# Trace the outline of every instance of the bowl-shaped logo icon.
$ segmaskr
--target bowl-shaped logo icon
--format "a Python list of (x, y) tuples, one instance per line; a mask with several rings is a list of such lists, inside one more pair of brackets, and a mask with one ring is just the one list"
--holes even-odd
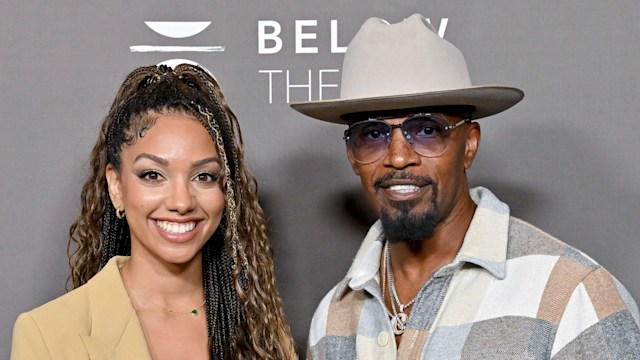
[(146, 25), (155, 32), (166, 37), (173, 38), (187, 38), (198, 34), (206, 29), (211, 23), (210, 21), (145, 21)]

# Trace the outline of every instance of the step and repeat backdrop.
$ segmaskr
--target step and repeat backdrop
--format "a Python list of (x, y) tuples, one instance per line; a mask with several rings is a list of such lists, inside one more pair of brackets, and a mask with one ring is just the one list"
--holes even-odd
[(60, 0), (55, 2), (3, 0), (0, 16), (0, 259), (0, 359), (9, 357), (12, 329), (16, 316), (64, 293), (69, 273), (66, 250), (69, 226), (79, 211), (81, 186), (87, 173), (87, 160), (101, 121), (125, 75), (137, 66), (162, 63), (195, 62), (209, 69), (220, 82), (229, 103), (238, 116), (245, 139), (247, 161), (258, 178), (261, 201), (267, 213), (276, 256), (277, 281), (297, 344), (304, 348), (313, 311), (325, 292), (343, 277), (373, 217), (361, 193), (360, 184), (346, 160), (341, 126), (312, 120), (288, 108), (289, 102), (339, 97), (341, 62), (349, 42), (364, 20), (375, 15), (393, 23), (418, 12), (428, 18), (442, 36), (464, 52), (474, 84), (507, 84), (522, 88), (526, 95), (522, 103), (499, 115), (480, 120), (483, 136), (478, 157), (469, 173), (471, 185), (485, 185), (510, 205), (513, 213), (591, 255), (624, 283), (636, 299), (640, 299), (640, 220), (640, 73), (637, 60), (640, 54), (640, 4), (637, 0), (540, 2), (520, 0), (452, 1), (279, 1), (81, 1)]

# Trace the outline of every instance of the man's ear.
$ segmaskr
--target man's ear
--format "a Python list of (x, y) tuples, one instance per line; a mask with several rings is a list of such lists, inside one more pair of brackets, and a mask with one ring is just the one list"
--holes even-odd
[(469, 128), (466, 135), (466, 143), (464, 161), (464, 167), (467, 171), (472, 165), (478, 150), (481, 138), (481, 132), (480, 125), (474, 122), (469, 124)]
[(105, 173), (108, 185), (109, 195), (112, 203), (116, 209), (124, 210), (123, 207), (122, 188), (119, 174), (110, 162), (106, 167)]
[(351, 165), (352, 169), (357, 176), (360, 176), (359, 166), (358, 164), (353, 157), (352, 153), (348, 150), (347, 151), (347, 157)]

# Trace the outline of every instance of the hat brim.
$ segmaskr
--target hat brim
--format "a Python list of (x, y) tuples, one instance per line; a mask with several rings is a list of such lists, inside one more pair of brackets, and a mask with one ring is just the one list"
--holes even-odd
[(513, 106), (523, 99), (524, 95), (523, 91), (517, 88), (504, 86), (475, 86), (467, 88), (440, 91), (377, 97), (300, 102), (289, 104), (293, 109), (308, 116), (321, 120), (334, 123), (347, 124), (346, 120), (341, 117), (345, 114), (426, 107), (437, 106), (448, 106), (465, 105), (474, 107), (472, 119), (482, 118), (499, 113)]

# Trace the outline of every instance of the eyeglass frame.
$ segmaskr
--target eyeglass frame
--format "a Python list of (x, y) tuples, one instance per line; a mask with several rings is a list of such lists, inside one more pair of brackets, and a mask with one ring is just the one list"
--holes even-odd
[[(393, 129), (400, 128), (404, 139), (409, 145), (413, 151), (423, 156), (431, 158), (439, 157), (445, 152), (447, 148), (437, 155), (433, 156), (424, 155), (417, 151), (413, 146), (411, 140), (406, 136), (410, 136), (407, 132), (402, 129), (403, 124), (408, 120), (418, 117), (422, 117), (437, 116), (443, 118), (442, 114), (434, 113), (414, 113), (416, 114), (411, 114), (404, 117), (403, 121), (397, 124), (389, 124), (385, 119), (397, 118), (399, 116), (389, 116), (374, 118), (370, 118), (352, 123), (344, 132), (343, 139), (349, 149), (348, 141), (352, 138), (349, 133), (352, 127), (368, 122), (382, 122), (389, 126), (390, 131), (385, 134), (387, 137), (385, 151), (381, 152), (381, 156), (369, 161), (361, 161), (356, 159), (354, 154), (354, 160), (359, 163), (366, 164), (374, 162), (383, 157), (391, 142), (393, 135)], [(462, 119), (454, 124), (443, 127), (442, 130), (447, 132), (446, 138), (448, 138), (452, 131), (465, 124), (473, 122), (470, 116)]]

